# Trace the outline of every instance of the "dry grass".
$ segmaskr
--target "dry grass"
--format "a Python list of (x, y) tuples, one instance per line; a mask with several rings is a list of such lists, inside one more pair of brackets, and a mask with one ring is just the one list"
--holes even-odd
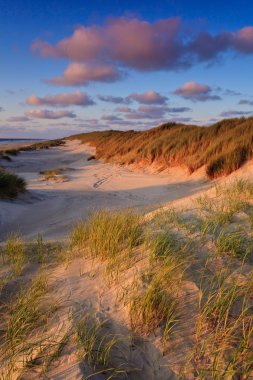
[(167, 340), (174, 326), (177, 319), (177, 303), (176, 298), (177, 294), (175, 291), (177, 287), (177, 282), (175, 274), (176, 272), (176, 267), (175, 263), (167, 263), (167, 265), (153, 276), (150, 282), (142, 291), (138, 289), (133, 295), (130, 301), (130, 314), (131, 326), (134, 332), (138, 332), (140, 334), (148, 335), (154, 332), (159, 327), (163, 327), (163, 338)]
[(119, 378), (128, 378), (128, 372), (133, 371), (124, 354), (124, 346), (127, 342), (129, 345), (129, 339), (121, 335), (108, 332), (108, 329), (110, 322), (106, 320), (102, 321), (97, 315), (86, 314), (78, 320), (76, 327), (76, 334), (78, 343), (80, 359), (84, 368), (84, 375), (83, 379), (95, 378), (100, 374), (104, 374), (106, 379)]
[(192, 354), (192, 360), (195, 370), (195, 377), (202, 379), (250, 379), (252, 375), (253, 365), (252, 357), (253, 343), (253, 319), (252, 310), (250, 304), (250, 289), (247, 285), (243, 286), (236, 281), (229, 280), (229, 273), (223, 270), (220, 273), (216, 273), (212, 276), (208, 275), (209, 286), (201, 289), (200, 298), (200, 308), (197, 329), (196, 344)]
[(94, 132), (90, 133), (71, 136), (70, 139), (81, 139), (82, 142), (88, 142), (96, 147), (96, 157), (110, 162), (114, 162), (120, 164), (143, 164), (148, 166), (155, 162), (160, 169), (181, 165), (188, 168), (189, 172), (193, 172), (205, 164), (208, 177), (213, 178), (229, 174), (237, 169), (253, 156), (253, 118), (238, 118), (236, 119), (226, 119), (215, 124), (209, 127), (201, 127), (171, 123), (167, 123), (160, 126), (143, 132), (129, 131), (125, 132), (115, 131)]
[(24, 241), (21, 235), (17, 233), (13, 233), (8, 236), (4, 246), (3, 249), (3, 255), (4, 259), (13, 269), (14, 275), (16, 276), (20, 275), (23, 269), (27, 259), (26, 249)]
[(70, 236), (71, 246), (80, 249), (86, 245), (92, 257), (98, 257), (103, 260), (113, 258), (122, 251), (131, 249), (140, 243), (141, 231), (141, 219), (139, 215), (132, 211), (117, 211), (101, 210), (91, 215), (85, 223), (81, 222), (76, 225), (72, 231)]
[(47, 290), (47, 281), (45, 275), (41, 274), (35, 276), (30, 285), (23, 286), (16, 296), (15, 296), (3, 305), (1, 311), (1, 348), (0, 352), (1, 364), (0, 377), (4, 379), (9, 379), (16, 378), (15, 372), (23, 369), (30, 360), (32, 356), (37, 354), (42, 349), (43, 343), (47, 338), (44, 331), (41, 336), (37, 335), (37, 329), (46, 326), (47, 319), (50, 315), (53, 309), (51, 304), (43, 305), (42, 301)]
[(69, 170), (73, 170), (71, 168), (63, 166), (64, 167), (58, 167), (53, 169), (42, 171), (39, 173), (43, 176), (44, 180), (55, 180), (59, 179), (63, 180), (67, 180), (67, 178), (63, 173)]

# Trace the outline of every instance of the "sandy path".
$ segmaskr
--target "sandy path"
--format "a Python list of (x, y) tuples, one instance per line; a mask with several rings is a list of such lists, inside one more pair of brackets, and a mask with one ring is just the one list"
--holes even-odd
[[(64, 237), (74, 222), (81, 218), (85, 218), (89, 212), (105, 207), (114, 208), (134, 207), (144, 211), (149, 211), (170, 201), (187, 197), (205, 189), (210, 185), (202, 175), (187, 176), (182, 169), (173, 169), (167, 174), (150, 174), (142, 172), (138, 173), (126, 168), (87, 159), (94, 151), (94, 149), (77, 141), (72, 141), (61, 147), (29, 152), (22, 152), (10, 162), (3, 163), (7, 169), (21, 175), (27, 180), (29, 192), (14, 201), (0, 201), (0, 242), (10, 231), (20, 231), (25, 237), (34, 238), (39, 232), (49, 239)], [(65, 165), (71, 169), (64, 173), (68, 178), (66, 182), (43, 181), (39, 171), (51, 169)]]

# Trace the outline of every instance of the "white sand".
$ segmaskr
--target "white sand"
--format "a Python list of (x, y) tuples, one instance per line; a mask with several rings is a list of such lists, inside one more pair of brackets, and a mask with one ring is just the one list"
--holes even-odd
[[(102, 163), (95, 160), (87, 161), (88, 157), (94, 153), (94, 148), (76, 141), (67, 142), (65, 146), (29, 152), (22, 152), (10, 162), (0, 163), (10, 170), (27, 179), (29, 192), (14, 201), (0, 201), (0, 240), (2, 241), (9, 232), (19, 231), (27, 238), (34, 238), (38, 233), (42, 233), (45, 238), (52, 239), (64, 237), (76, 220), (87, 217), (88, 213), (101, 208), (120, 208), (135, 207), (142, 211), (150, 211), (170, 201), (178, 199), (184, 199), (207, 188), (209, 184), (201, 171), (190, 176), (181, 168), (174, 168), (165, 174), (152, 174), (145, 172), (135, 172), (127, 168), (115, 165)], [(44, 170), (57, 168), (63, 166), (72, 168), (64, 173), (68, 178), (66, 182), (47, 181), (43, 180), (39, 172)]]

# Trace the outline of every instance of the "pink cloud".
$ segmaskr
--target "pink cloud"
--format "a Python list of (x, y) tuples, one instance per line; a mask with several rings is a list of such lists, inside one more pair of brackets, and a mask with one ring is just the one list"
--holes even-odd
[(140, 103), (147, 104), (165, 104), (168, 99), (167, 97), (163, 96), (162, 96), (158, 93), (152, 90), (150, 90), (146, 92), (141, 94), (133, 93), (128, 96), (128, 98), (132, 99)]
[(119, 112), (125, 113), (129, 113), (132, 112), (131, 108), (130, 108), (126, 106), (119, 106), (121, 107), (117, 107), (115, 110)]
[(35, 118), (46, 119), (52, 119), (69, 118), (75, 118), (76, 116), (73, 112), (61, 110), (61, 111), (42, 110), (37, 109), (35, 110), (31, 110), (26, 112), (25, 115), (29, 117)]
[(54, 95), (48, 95), (44, 97), (39, 97), (35, 95), (32, 95), (28, 97), (26, 101), (28, 105), (41, 106), (45, 106), (43, 105), (54, 107), (67, 107), (71, 105), (84, 106), (92, 105), (95, 104), (93, 100), (85, 93), (81, 92), (76, 92), (74, 93), (65, 93)]
[(193, 101), (198, 101), (217, 100), (221, 100), (220, 96), (217, 95), (212, 93), (212, 90), (208, 85), (200, 84), (196, 82), (192, 81), (193, 82), (187, 82), (182, 85), (182, 87), (178, 88), (174, 93), (183, 97), (186, 99), (189, 99)]
[(253, 28), (251, 25), (240, 30), (236, 33), (234, 37), (236, 48), (240, 51), (244, 53), (253, 53)]
[(45, 41), (35, 41), (32, 45), (32, 51), (39, 51), (40, 56), (58, 58), (63, 57), (73, 62), (96, 64), (106, 63), (142, 70), (178, 69), (184, 67), (189, 67), (199, 62), (215, 60), (221, 54), (228, 50), (248, 54), (253, 53), (253, 26), (247, 26), (235, 32), (224, 31), (213, 35), (206, 31), (196, 32), (193, 27), (190, 32), (179, 18), (170, 18), (157, 21), (153, 23), (138, 19), (116, 18), (107, 22), (103, 25), (79, 26), (70, 37), (62, 39), (54, 46)]
[(107, 65), (103, 64), (99, 65), (90, 65), (78, 63), (71, 63), (64, 72), (62, 76), (53, 78), (54, 79), (46, 80), (45, 82), (50, 84), (68, 86), (74, 86), (87, 85), (90, 81), (101, 82), (113, 82), (120, 79), (122, 75), (117, 68), (111, 65)]
[(58, 42), (55, 47), (44, 41), (35, 41), (32, 45), (32, 51), (39, 50), (41, 56), (46, 57), (50, 56), (55, 58), (64, 57), (71, 61), (80, 62), (92, 62), (96, 61), (105, 62), (120, 62), (127, 66), (142, 69), (149, 69), (169, 66), (174, 64), (180, 54), (181, 44), (177, 39), (181, 23), (179, 19), (175, 18), (160, 20), (152, 24), (143, 20), (122, 18), (111, 20), (102, 26), (94, 25), (90, 27), (79, 26), (74, 32), (73, 35)]

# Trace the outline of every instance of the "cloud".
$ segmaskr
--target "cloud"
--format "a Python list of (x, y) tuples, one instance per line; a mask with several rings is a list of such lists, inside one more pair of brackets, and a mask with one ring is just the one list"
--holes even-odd
[(98, 95), (98, 98), (103, 101), (105, 102), (109, 102), (117, 104), (128, 104), (132, 101), (128, 98), (124, 98), (119, 96), (113, 96), (107, 95), (109, 96)]
[(248, 26), (243, 28), (234, 34), (234, 44), (238, 51), (249, 54), (253, 52), (253, 28), (252, 26)]
[(74, 105), (79, 106), (86, 106), (95, 104), (95, 103), (86, 93), (80, 92), (77, 92), (73, 93), (65, 93), (54, 95), (48, 95), (44, 97), (39, 97), (35, 95), (33, 95), (29, 96), (26, 100), (27, 104), (37, 106), (41, 106), (62, 107), (66, 107)]
[(115, 115), (104, 115), (100, 118), (105, 121), (111, 121), (109, 122), (113, 121), (113, 122), (117, 121), (121, 121), (122, 119), (119, 117)]
[(234, 32), (224, 31), (214, 34), (205, 31), (199, 31), (194, 27), (190, 30), (180, 18), (170, 18), (157, 20), (153, 23), (140, 19), (123, 17), (111, 19), (102, 25), (80, 26), (75, 29), (72, 35), (59, 41), (56, 45), (51, 45), (46, 41), (38, 40), (33, 43), (31, 47), (34, 52), (38, 51), (41, 57), (65, 58), (72, 62), (87, 63), (99, 63), (116, 64), (122, 67), (151, 71), (164, 69), (171, 70), (190, 67), (200, 62), (210, 62), (216, 60), (222, 54), (229, 52), (248, 54), (253, 54), (253, 26), (247, 26)]
[(122, 78), (123, 74), (115, 67), (116, 66), (103, 64), (99, 65), (90, 65), (79, 63), (71, 63), (64, 72), (62, 76), (53, 78), (49, 80), (45, 80), (46, 83), (57, 85), (68, 86), (77, 86), (86, 85), (90, 82), (104, 82), (108, 83), (116, 81)]
[(73, 112), (61, 110), (61, 111), (42, 110), (37, 109), (35, 110), (31, 110), (25, 113), (26, 116), (34, 118), (47, 119), (52, 119), (69, 118), (75, 118), (76, 116)]
[(25, 122), (30, 120), (29, 117), (25, 116), (12, 116), (14, 117), (10, 117), (6, 120), (8, 121), (13, 122)]
[(0, 112), (3, 112), (4, 110), (4, 108), (2, 107), (0, 107)]
[(191, 108), (187, 107), (167, 107), (167, 112), (170, 113), (178, 113), (187, 112), (191, 111)]
[(128, 96), (128, 98), (132, 99), (140, 103), (145, 104), (164, 104), (167, 102), (168, 98), (165, 96), (163, 96), (156, 92), (152, 90), (150, 90), (146, 92), (141, 94), (133, 93)]
[(207, 85), (196, 83), (198, 82), (185, 82), (181, 87), (174, 91), (174, 94), (179, 95), (186, 99), (188, 99), (192, 101), (198, 101), (217, 100), (221, 100), (221, 97), (215, 94), (212, 94), (212, 89)]
[(174, 107), (164, 106), (144, 105), (140, 105), (137, 110), (132, 109), (128, 107), (118, 107), (114, 110), (125, 114), (124, 116), (128, 119), (155, 119), (163, 117), (167, 114), (180, 113), (191, 111), (191, 109), (187, 107)]
[(242, 95), (240, 92), (229, 89), (225, 89), (227, 90), (224, 90), (224, 95), (234, 96), (238, 96)]
[(238, 104), (243, 105), (249, 105), (253, 106), (253, 100), (249, 100), (244, 99), (240, 100)]
[(220, 116), (223, 117), (231, 117), (242, 116), (246, 116), (252, 114), (253, 114), (253, 111), (242, 111), (231, 110), (227, 111), (220, 113)]
[(129, 113), (133, 111), (132, 109), (126, 106), (121, 106), (119, 107), (118, 107), (114, 110), (116, 111), (124, 113)]

